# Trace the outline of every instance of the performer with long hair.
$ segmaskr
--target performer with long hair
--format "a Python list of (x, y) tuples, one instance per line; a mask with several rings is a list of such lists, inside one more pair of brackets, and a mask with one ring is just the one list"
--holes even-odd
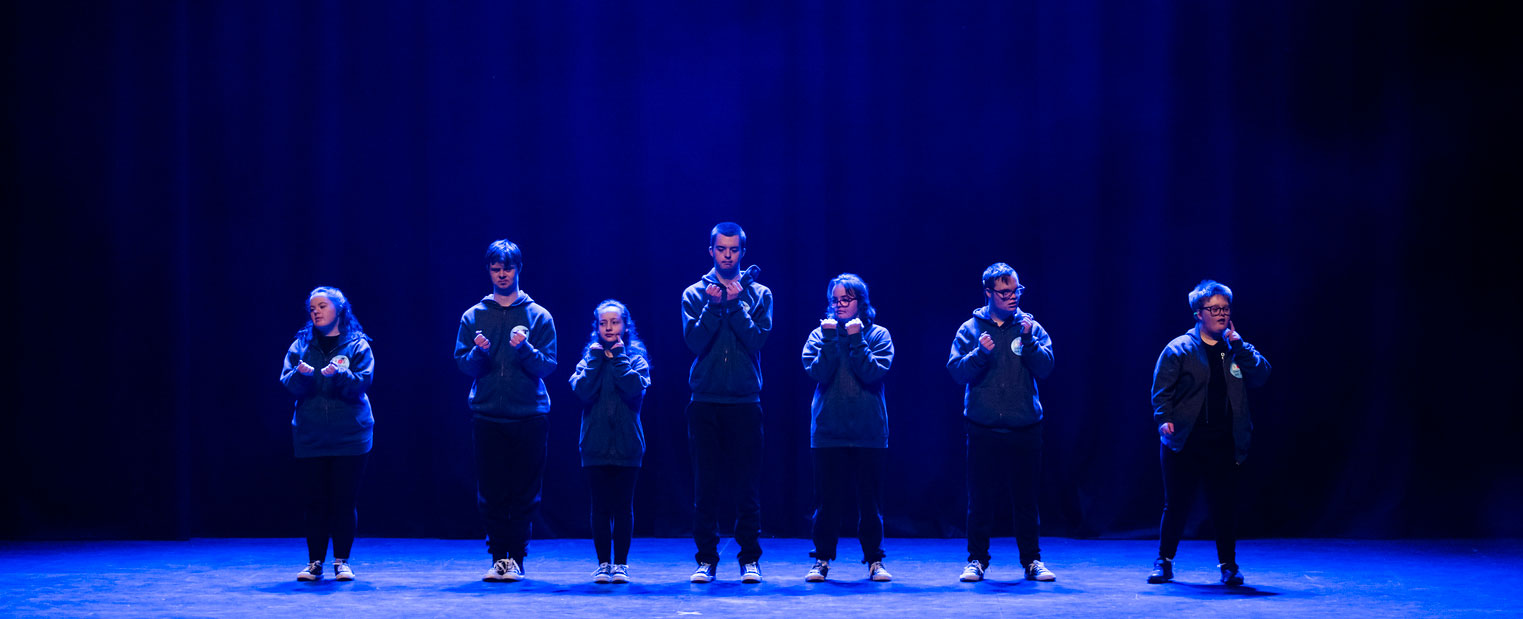
[(303, 581), (320, 580), (324, 576), (323, 562), (331, 538), (334, 557), (334, 577), (345, 582), (355, 578), (349, 562), (357, 524), (356, 500), (367, 456), (372, 447), (374, 420), (367, 391), (373, 379), (374, 357), (368, 340), (346, 296), (336, 287), (318, 287), (307, 296), (308, 320), (286, 352), (280, 381), (297, 399), (292, 421), (293, 442), (304, 499), (308, 564), (296, 576)]

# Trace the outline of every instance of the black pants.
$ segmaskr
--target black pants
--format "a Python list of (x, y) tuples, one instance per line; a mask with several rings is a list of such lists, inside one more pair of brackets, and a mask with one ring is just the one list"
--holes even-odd
[(1196, 443), (1192, 438), (1178, 454), (1166, 446), (1161, 446), (1160, 458), (1165, 492), (1164, 508), (1161, 522), (1159, 557), (1174, 559), (1198, 486), (1204, 481), (1205, 496), (1216, 537), (1218, 560), (1222, 564), (1235, 565), (1237, 481), (1240, 467), (1236, 462), (1234, 445), (1230, 436), (1213, 441)]
[(632, 537), (633, 496), (640, 469), (636, 467), (622, 466), (588, 466), (583, 468), (591, 493), (590, 523), (599, 563), (626, 564)]
[(367, 455), (329, 456), (297, 458), (298, 473), (302, 480), (305, 514), (305, 527), (309, 561), (323, 561), (326, 557), (326, 551), (331, 538), (335, 558), (349, 559), (357, 524), (356, 502)]
[(1011, 505), (1016, 539), (1022, 566), (1040, 558), (1038, 507), (1038, 492), (1043, 441), (1041, 423), (1003, 433), (967, 423), (967, 480), (969, 497), (967, 523), (967, 539), (968, 559), (987, 566), (990, 560), (990, 539), (996, 515), (1004, 505)]
[(687, 408), (688, 434), (695, 479), (695, 506), (693, 535), (697, 551), (694, 558), (699, 562), (714, 564), (718, 562), (719, 521), (722, 495), (729, 489), (735, 517), (734, 535), (739, 547), (738, 560), (742, 565), (758, 561), (762, 553), (759, 542), (760, 526), (760, 484), (763, 441), (762, 410), (759, 403), (724, 404), (691, 402)]
[(854, 509), (858, 514), (858, 537), (863, 553), (863, 563), (870, 563), (883, 560), (883, 523), (881, 513), (881, 465), (885, 448), (816, 448), (811, 450), (814, 462), (815, 508), (812, 526), (814, 549), (810, 556), (825, 560), (835, 560), (842, 518)]
[(485, 524), (488, 549), (494, 561), (510, 556), (522, 565), (526, 553), (533, 519), (538, 515), (546, 457), (547, 421), (543, 415), (518, 421), (499, 422), (473, 418), (473, 435), (478, 482), (478, 507)]

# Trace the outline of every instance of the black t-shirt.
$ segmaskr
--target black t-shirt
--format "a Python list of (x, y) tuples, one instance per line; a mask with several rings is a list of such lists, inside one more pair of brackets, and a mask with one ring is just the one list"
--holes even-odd
[(332, 355), (338, 348), (340, 335), (327, 336), (325, 335), (318, 335), (316, 339), (319, 349), (327, 355)]
[(1228, 402), (1226, 378), (1229, 347), (1225, 342), (1219, 341), (1213, 345), (1206, 345), (1206, 355), (1210, 373), (1207, 397), (1207, 407), (1203, 415), (1197, 422), (1194, 432), (1197, 437), (1215, 438), (1231, 436), (1232, 426), (1231, 410)]

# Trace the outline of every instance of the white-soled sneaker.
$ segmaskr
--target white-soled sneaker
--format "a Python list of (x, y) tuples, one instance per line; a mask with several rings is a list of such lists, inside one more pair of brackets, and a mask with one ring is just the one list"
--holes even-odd
[(964, 568), (959, 579), (963, 582), (977, 582), (983, 580), (985, 568), (976, 560), (968, 563)]
[(339, 581), (354, 581), (355, 575), (347, 559), (336, 559), (334, 565), (333, 564), (335, 579)]
[(813, 565), (806, 574), (805, 579), (806, 582), (821, 582), (826, 580), (829, 572), (829, 560), (817, 559)]
[(628, 572), (628, 564), (617, 564), (612, 567), (611, 578), (612, 582), (616, 584), (626, 584), (630, 582), (630, 578)]
[(753, 584), (763, 582), (758, 563), (753, 562), (742, 565), (742, 575), (741, 582)]
[(594, 583), (605, 584), (611, 582), (613, 569), (612, 564), (605, 562), (599, 564), (598, 568), (592, 574)]
[(312, 561), (298, 573), (297, 580), (302, 581), (313, 581), (322, 580), (324, 573), (323, 566), (323, 562), (319, 560), (317, 561)]
[(715, 565), (710, 563), (699, 563), (696, 569), (690, 577), (690, 582), (695, 583), (709, 583), (715, 579)]
[(892, 575), (883, 565), (881, 561), (875, 561), (869, 565), (869, 574), (870, 580), (878, 582), (888, 582), (892, 580)]
[(510, 558), (505, 558), (494, 562), (493, 566), (483, 575), (483, 580), (489, 582), (513, 582), (522, 580), (523, 576), (522, 569), (514, 559)]
[(1051, 582), (1056, 580), (1055, 574), (1045, 567), (1042, 561), (1038, 560), (1034, 560), (1025, 567), (1025, 579), (1044, 582)]

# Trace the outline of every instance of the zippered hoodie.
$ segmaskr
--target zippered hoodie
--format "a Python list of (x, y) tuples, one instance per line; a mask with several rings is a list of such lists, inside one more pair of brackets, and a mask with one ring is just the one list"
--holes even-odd
[(743, 275), (739, 281), (742, 287), (741, 295), (718, 304), (708, 302), (705, 290), (709, 284), (720, 285), (717, 272), (712, 270), (683, 292), (683, 334), (686, 345), (696, 357), (690, 371), (689, 383), (695, 402), (724, 403), (759, 403), (762, 378), (759, 361), (759, 351), (765, 343), (772, 327), (772, 294), (768, 288), (758, 283), (749, 275)]
[[(1200, 336), (1198, 323), (1195, 328), (1172, 340), (1161, 353), (1156, 363), (1151, 390), (1155, 427), (1167, 423), (1174, 423), (1174, 432), (1165, 438), (1160, 431), (1160, 442), (1177, 452), (1184, 448), (1196, 421), (1206, 411), (1211, 370), (1207, 347)], [(1236, 462), (1245, 461), (1251, 442), (1252, 425), (1246, 389), (1263, 385), (1269, 377), (1272, 365), (1247, 341), (1228, 342), (1229, 349), (1228, 357), (1222, 361), (1231, 415)]]
[[(324, 352), (315, 337), (295, 340), (288, 349), (280, 376), (281, 383), (297, 398), (291, 424), (295, 456), (299, 458), (360, 455), (372, 449), (374, 418), (366, 391), (372, 382), (374, 359), (368, 341), (357, 335), (350, 335), (330, 354)], [(340, 367), (348, 365), (331, 376), (323, 376), (320, 371), (335, 360)], [(315, 370), (309, 377), (295, 370), (303, 360)]]
[[(988, 316), (988, 307), (984, 306), (974, 310), (971, 318), (960, 326), (952, 344), (947, 368), (956, 382), (966, 385), (964, 414), (967, 421), (978, 426), (997, 429), (1016, 429), (1036, 424), (1042, 420), (1043, 414), (1036, 381), (1049, 377), (1054, 365), (1053, 347), (1050, 336), (1040, 324), (1033, 321), (1031, 336), (1023, 339), (1020, 324), (1023, 313), (1019, 309), (1002, 325), (998, 325)], [(979, 344), (979, 335), (986, 331), (996, 344), (991, 352)]]
[(858, 334), (848, 334), (843, 320), (836, 329), (816, 328), (809, 336), (801, 352), (805, 373), (818, 382), (811, 405), (811, 448), (849, 447), (886, 448), (889, 432), (883, 378), (892, 365), (894, 350), (890, 333), (886, 328), (867, 322)]
[[(556, 333), (551, 313), (534, 302), (527, 293), (520, 291), (516, 301), (504, 308), (489, 294), (463, 314), (454, 348), (454, 357), (461, 371), (474, 379), (468, 398), (474, 417), (494, 421), (515, 421), (548, 414), (550, 407), (550, 399), (542, 379), (556, 368)], [(530, 331), (522, 347), (514, 348), (510, 343), (512, 329), (523, 325)], [(478, 330), (491, 342), (489, 350), (483, 351), (473, 343)]]
[(622, 346), (619, 353), (610, 358), (600, 349), (585, 352), (569, 381), (573, 391), (583, 404), (579, 441), (582, 467), (605, 465), (635, 467), (641, 466), (646, 446), (640, 416), (643, 397), (650, 384), (648, 361), (643, 354), (627, 355), (627, 346)]

